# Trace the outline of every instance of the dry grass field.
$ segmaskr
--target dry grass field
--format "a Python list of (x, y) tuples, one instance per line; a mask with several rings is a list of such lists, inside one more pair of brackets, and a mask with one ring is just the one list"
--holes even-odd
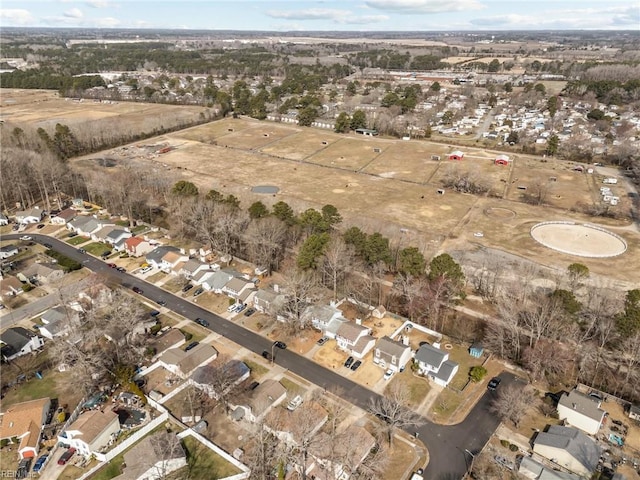
[[(521, 154), (511, 155), (511, 166), (496, 166), (493, 162), (498, 152), (475, 147), (464, 147), (465, 158), (458, 162), (446, 160), (446, 156), (456, 145), (414, 140), (406, 141), (384, 138), (365, 138), (355, 134), (341, 135), (333, 132), (242, 118), (222, 120), (151, 139), (145, 143), (167, 142), (177, 148), (161, 157), (162, 165), (177, 179), (191, 180), (204, 191), (213, 188), (236, 195), (247, 205), (259, 199), (270, 205), (279, 200), (286, 201), (298, 209), (333, 204), (341, 211), (346, 222), (377, 230), (388, 236), (400, 236), (400, 228), (409, 229), (412, 237), (428, 256), (444, 250), (475, 250), (479, 247), (501, 250), (556, 268), (566, 268), (567, 264), (577, 261), (585, 263), (592, 271), (627, 282), (638, 277), (628, 266), (640, 261), (637, 247), (640, 239), (636, 232), (627, 228), (629, 222), (587, 217), (569, 210), (578, 203), (590, 204), (599, 198), (600, 179), (595, 176), (572, 171), (574, 163)], [(628, 241), (629, 249), (623, 256), (605, 260), (591, 260), (553, 252), (532, 240), (529, 233), (532, 224), (548, 220), (569, 220), (594, 223), (612, 227)], [(487, 196), (461, 194), (447, 189), (444, 195), (438, 193), (443, 179), (450, 169), (473, 172), (491, 186)], [(543, 183), (548, 190), (545, 207), (526, 205), (517, 186), (526, 186), (529, 194), (538, 183)], [(276, 196), (251, 193), (253, 185), (276, 185), (281, 190)], [(160, 160), (131, 157), (129, 161), (156, 162)], [(495, 208), (505, 208), (509, 214), (504, 219)], [(95, 164), (80, 158), (78, 165)], [(440, 155), (441, 161), (431, 160), (432, 155)], [(488, 216), (485, 211), (492, 208), (494, 213)], [(473, 236), (477, 232), (483, 232), (484, 237)]]

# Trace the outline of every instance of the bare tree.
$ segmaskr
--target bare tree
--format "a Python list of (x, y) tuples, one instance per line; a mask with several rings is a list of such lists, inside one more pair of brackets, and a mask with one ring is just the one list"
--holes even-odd
[(273, 472), (277, 469), (282, 457), (279, 447), (278, 439), (270, 432), (265, 429), (263, 422), (254, 423), (251, 434), (245, 448), (245, 452), (243, 456), (243, 461), (251, 471), (252, 477), (257, 480), (271, 480), (273, 477)]
[(524, 416), (528, 408), (536, 406), (538, 399), (535, 395), (533, 388), (526, 386), (522, 388), (516, 385), (510, 385), (499, 390), (498, 394), (492, 403), (491, 410), (498, 415), (505, 421), (510, 421), (518, 429), (521, 420)]
[(333, 301), (337, 300), (339, 287), (343, 286), (348, 271), (350, 271), (354, 263), (354, 257), (353, 248), (345, 243), (341, 235), (334, 234), (325, 249), (321, 268), (324, 281), (333, 290)]
[(303, 322), (302, 315), (306, 307), (319, 299), (321, 292), (314, 272), (306, 270), (300, 270), (293, 266), (289, 266), (283, 273), (283, 289), (286, 299), (279, 313), (285, 320), (285, 326), (290, 333), (298, 332), (306, 327)]
[(247, 252), (251, 260), (258, 265), (268, 269), (270, 274), (273, 269), (277, 269), (286, 245), (287, 227), (285, 223), (277, 218), (270, 216), (264, 218), (256, 219), (250, 222), (243, 239), (247, 247)]
[(422, 418), (408, 407), (409, 395), (409, 390), (398, 383), (393, 383), (384, 396), (377, 397), (370, 402), (369, 411), (381, 421), (380, 429), (388, 441), (390, 447), (392, 444), (393, 436), (397, 429), (404, 429), (418, 426), (422, 424)]

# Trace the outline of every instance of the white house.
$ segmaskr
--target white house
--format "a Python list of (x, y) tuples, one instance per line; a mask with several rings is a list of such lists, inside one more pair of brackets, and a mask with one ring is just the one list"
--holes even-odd
[(232, 413), (232, 417), (237, 420), (245, 418), (249, 421), (254, 423), (262, 419), (268, 413), (270, 409), (278, 405), (284, 401), (287, 395), (287, 390), (281, 383), (273, 379), (265, 380), (251, 392), (251, 396), (246, 405), (238, 405)]
[(159, 268), (163, 271), (177, 275), (180, 270), (182, 264), (186, 263), (189, 259), (188, 255), (184, 254), (180, 252), (172, 251), (168, 251), (162, 258), (160, 263)]
[(29, 210), (21, 211), (16, 212), (15, 217), (16, 223), (27, 224), (39, 223), (42, 219), (44, 215), (44, 211), (37, 206)]
[(256, 291), (255, 284), (249, 280), (239, 277), (235, 277), (230, 280), (226, 283), (222, 289), (223, 293), (232, 298), (240, 301), (242, 297), (246, 297), (247, 290), (251, 290)]
[(128, 237), (124, 242), (124, 249), (129, 255), (133, 257), (137, 257), (145, 255), (153, 250), (156, 247), (148, 241), (140, 237)]
[(384, 369), (389, 369), (393, 371), (402, 371), (413, 355), (410, 346), (394, 340), (387, 336), (386, 336), (379, 339), (375, 347), (373, 357), (373, 362)]
[(285, 301), (285, 296), (273, 290), (268, 290), (262, 289), (257, 291), (253, 297), (253, 307), (258, 311), (262, 313), (275, 314), (280, 310)]
[(145, 437), (124, 454), (124, 461), (125, 467), (122, 475), (115, 478), (125, 480), (152, 480), (163, 478), (187, 465), (186, 455), (179, 440), (175, 434), (167, 432), (160, 432)]
[(65, 225), (72, 220), (77, 216), (77, 212), (70, 208), (63, 210), (55, 216), (53, 214), (50, 218), (50, 223), (57, 225)]
[(0, 335), (0, 350), (2, 357), (6, 360), (10, 360), (36, 351), (44, 345), (44, 340), (37, 335), (22, 327), (11, 327)]
[(57, 306), (48, 310), (42, 314), (41, 319), (43, 324), (39, 330), (43, 337), (50, 339), (66, 334), (70, 328), (70, 326), (78, 316), (78, 312), (68, 309), (63, 306)]
[(601, 456), (601, 448), (594, 440), (575, 428), (556, 425), (551, 425), (546, 432), (541, 432), (535, 437), (533, 448), (534, 452), (550, 460), (554, 463), (578, 475), (589, 478), (595, 470)]
[(177, 348), (167, 350), (158, 358), (158, 362), (166, 369), (178, 376), (182, 378), (187, 378), (199, 367), (207, 364), (217, 358), (218, 352), (213, 346), (201, 343), (192, 349), (187, 351)]
[(457, 372), (459, 367), (457, 363), (453, 362), (448, 359), (448, 353), (435, 346), (429, 344), (425, 344), (418, 349), (415, 355), (415, 361), (418, 365), (419, 373), (426, 376), (439, 385), (445, 387), (449, 384)]
[(349, 321), (343, 317), (342, 311), (333, 305), (314, 305), (306, 308), (301, 317), (304, 324), (311, 324), (316, 329), (322, 332), (324, 337), (334, 339), (341, 325)]
[(1, 213), (0, 214), (0, 226), (5, 226), (9, 224), (9, 220), (7, 216)]
[(92, 410), (84, 412), (64, 431), (58, 435), (58, 441), (64, 444), (76, 449), (78, 453), (86, 457), (96, 453), (100, 453), (117, 435), (120, 430), (120, 426), (118, 414), (108, 409), (102, 410)]
[(591, 435), (596, 435), (603, 421), (606, 412), (600, 408), (601, 402), (599, 399), (583, 394), (575, 390), (564, 394), (560, 398), (557, 406), (558, 418), (565, 421), (569, 425), (573, 426)]
[(229, 281), (230, 281), (234, 278), (233, 274), (226, 270), (218, 270), (208, 277), (202, 282), (202, 286), (205, 290), (213, 292), (219, 294), (223, 293), (223, 289)]
[(0, 247), (0, 259), (6, 259), (18, 254), (19, 250), (17, 246), (13, 245), (7, 245)]
[(552, 468), (547, 467), (530, 457), (525, 456), (521, 459), (518, 471), (519, 474), (527, 478), (534, 480), (583, 480), (580, 476), (562, 471), (553, 470)]
[(375, 345), (375, 338), (370, 335), (372, 329), (353, 322), (345, 322), (341, 324), (336, 333), (336, 339), (338, 347), (356, 358), (362, 359)]
[(159, 246), (150, 251), (146, 253), (145, 257), (147, 262), (152, 266), (159, 269), (163, 266), (163, 257), (169, 252), (173, 252), (180, 253), (180, 249), (176, 247), (165, 245)]

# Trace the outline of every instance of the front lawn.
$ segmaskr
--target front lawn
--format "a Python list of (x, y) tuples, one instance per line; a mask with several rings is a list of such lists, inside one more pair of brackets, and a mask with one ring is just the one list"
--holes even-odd
[(67, 243), (71, 245), (76, 246), (86, 242), (90, 240), (90, 238), (81, 236), (76, 236), (66, 240), (66, 244)]
[(261, 377), (269, 371), (267, 368), (262, 365), (252, 361), (246, 358), (241, 360), (249, 367), (251, 374), (254, 379), (257, 379)]
[(184, 438), (183, 443), (187, 452), (189, 478), (204, 480), (214, 478), (224, 478), (241, 473), (240, 470), (213, 451), (208, 448), (192, 437), (190, 436)]
[(111, 252), (112, 249), (110, 245), (100, 242), (93, 242), (83, 247), (86, 251), (88, 253), (92, 254), (96, 256), (102, 256), (104, 253)]
[(401, 373), (396, 373), (389, 384), (388, 388), (397, 383), (399, 383), (409, 391), (409, 403), (413, 408), (420, 406), (423, 401), (430, 390), (429, 382), (426, 378), (414, 376), (409, 367), (408, 369)]

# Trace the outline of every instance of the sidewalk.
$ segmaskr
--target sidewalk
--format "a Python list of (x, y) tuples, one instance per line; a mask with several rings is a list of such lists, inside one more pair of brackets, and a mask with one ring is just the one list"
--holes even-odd
[(495, 435), (500, 439), (507, 440), (513, 444), (517, 445), (523, 453), (526, 453), (532, 449), (529, 443), (529, 439), (523, 435), (513, 431), (505, 426), (501, 423), (496, 430)]

